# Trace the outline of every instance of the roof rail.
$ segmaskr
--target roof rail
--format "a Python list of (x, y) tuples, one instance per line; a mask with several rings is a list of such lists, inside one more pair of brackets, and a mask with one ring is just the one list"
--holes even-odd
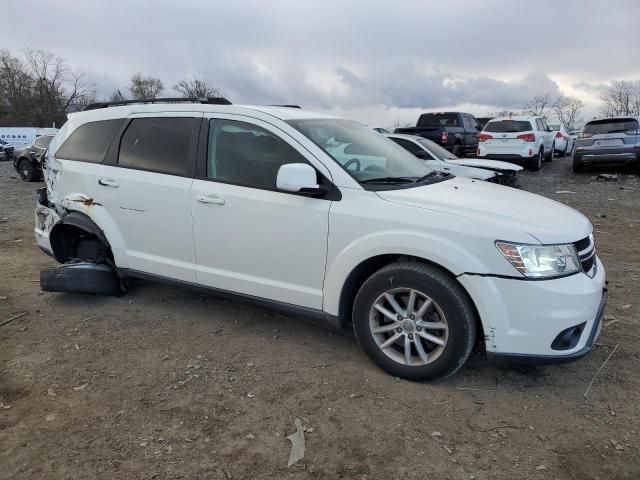
[(302, 107), (298, 105), (288, 104), (273, 104), (275, 105), (270, 105), (268, 106), (277, 107), (294, 108), (301, 109)]
[(189, 97), (185, 98), (179, 97), (174, 98), (165, 98), (143, 99), (124, 100), (111, 102), (98, 102), (87, 105), (84, 109), (84, 111), (111, 107), (138, 104), (172, 103), (196, 103), (205, 104), (228, 105), (232, 104), (229, 100), (223, 97), (211, 97), (207, 98), (205, 97), (201, 98)]

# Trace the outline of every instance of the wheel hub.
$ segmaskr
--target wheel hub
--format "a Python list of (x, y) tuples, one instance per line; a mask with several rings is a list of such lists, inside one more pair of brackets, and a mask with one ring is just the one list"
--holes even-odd
[(413, 333), (416, 329), (416, 325), (414, 321), (413, 320), (406, 318), (408, 319), (404, 319), (401, 323), (401, 326), (404, 332), (407, 333)]

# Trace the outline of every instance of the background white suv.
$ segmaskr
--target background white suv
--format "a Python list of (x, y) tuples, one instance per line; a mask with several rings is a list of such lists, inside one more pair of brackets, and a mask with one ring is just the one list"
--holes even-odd
[(477, 156), (481, 158), (521, 162), (528, 168), (535, 171), (541, 168), (543, 160), (551, 161), (555, 153), (555, 133), (546, 123), (543, 118), (535, 116), (515, 116), (511, 117), (498, 117), (491, 120), (486, 124), (480, 135)]
[(50, 145), (45, 167), (46, 189), (39, 190), (35, 232), (38, 245), (64, 265), (41, 272), (41, 288), (47, 291), (114, 292), (131, 277), (176, 283), (262, 304), (296, 315), (322, 319), (337, 327), (352, 327), (362, 348), (376, 364), (391, 374), (416, 380), (449, 376), (464, 364), (478, 339), (491, 357), (524, 362), (558, 362), (575, 360), (589, 352), (598, 333), (606, 298), (604, 269), (595, 253), (591, 224), (581, 213), (554, 201), (516, 189), (437, 172), (391, 140), (356, 122), (294, 108), (151, 103), (101, 108), (72, 115)]

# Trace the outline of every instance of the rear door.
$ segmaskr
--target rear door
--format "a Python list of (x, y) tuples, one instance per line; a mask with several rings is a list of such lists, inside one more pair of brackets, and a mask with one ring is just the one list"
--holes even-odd
[(124, 126), (121, 137), (112, 144), (106, 160), (107, 165), (99, 165), (92, 175), (94, 198), (100, 205), (92, 207), (96, 213), (105, 212), (107, 217), (102, 221), (110, 223), (108, 231), (117, 232), (121, 237), (117, 243), (123, 245), (123, 254), (130, 269), (161, 276), (195, 283), (195, 255), (191, 216), (191, 187), (195, 173), (195, 162), (198, 136), (202, 113), (172, 112), (168, 113), (140, 114), (132, 116)]
[(552, 130), (547, 124), (544, 119), (541, 118), (536, 120), (539, 122), (540, 127), (540, 134), (544, 140), (543, 141), (544, 147), (546, 152), (550, 151), (553, 145), (555, 132), (551, 131)]

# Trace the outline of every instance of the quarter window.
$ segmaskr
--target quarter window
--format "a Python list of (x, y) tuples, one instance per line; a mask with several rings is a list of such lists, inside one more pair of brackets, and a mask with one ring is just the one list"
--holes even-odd
[(266, 189), (275, 189), (278, 170), (282, 165), (292, 163), (308, 163), (305, 158), (285, 141), (261, 127), (245, 122), (221, 119), (210, 120), (208, 144), (207, 177), (225, 182)]
[(186, 175), (189, 169), (190, 149), (190, 142), (196, 119), (186, 117), (172, 118), (137, 118), (132, 120), (121, 139), (118, 160), (118, 165), (121, 166), (176, 175)]
[(115, 119), (111, 120), (100, 121), (85, 123), (76, 129), (56, 152), (56, 157), (69, 160), (76, 160), (95, 163), (102, 162), (110, 145), (118, 130), (125, 119)]

